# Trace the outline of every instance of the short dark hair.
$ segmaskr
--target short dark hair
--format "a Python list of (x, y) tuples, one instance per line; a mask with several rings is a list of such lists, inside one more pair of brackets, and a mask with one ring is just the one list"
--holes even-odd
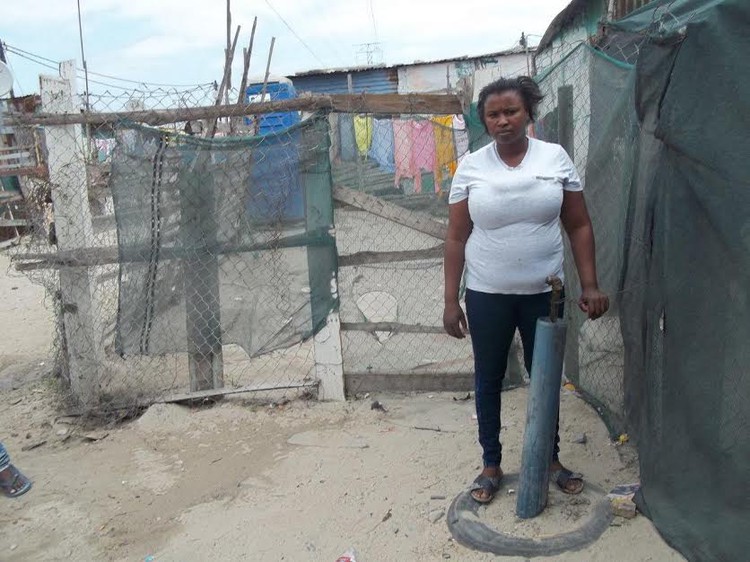
[(484, 118), (484, 110), (487, 99), (490, 95), (502, 93), (508, 91), (514, 91), (518, 92), (522, 99), (526, 110), (532, 122), (535, 120), (537, 107), (544, 97), (537, 83), (531, 78), (527, 76), (522, 76), (514, 78), (501, 78), (483, 87), (479, 95), (477, 105), (477, 110), (479, 118), (486, 130), (486, 124)]

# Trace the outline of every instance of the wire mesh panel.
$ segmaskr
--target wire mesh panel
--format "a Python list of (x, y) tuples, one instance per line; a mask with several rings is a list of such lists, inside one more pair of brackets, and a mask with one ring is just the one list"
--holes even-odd
[[(347, 373), (389, 374), (470, 372), (472, 368), (471, 347), (466, 341), (451, 340), (442, 330), (443, 292), (442, 246), (447, 216), (447, 196), (458, 159), (468, 151), (468, 137), (462, 118), (457, 116), (409, 117), (342, 114), (332, 117), (333, 145), (332, 157), (334, 184), (376, 197), (376, 204), (384, 204), (401, 213), (399, 222), (380, 216), (375, 208), (340, 206), (336, 209), (337, 243), (342, 262), (339, 279), (342, 298), (341, 311), (344, 364)], [(432, 235), (419, 230), (419, 219), (434, 226)], [(346, 256), (364, 258), (347, 263)], [(365, 252), (378, 254), (366, 260)]]
[(566, 280), (570, 302), (566, 310), (569, 325), (565, 373), (599, 410), (614, 434), (625, 429), (624, 377), (624, 345), (620, 322), (620, 296), (624, 289), (622, 279), (626, 239), (632, 242), (632, 233), (626, 232), (626, 219), (629, 209), (629, 186), (634, 158), (634, 145), (637, 134), (637, 121), (634, 108), (632, 67), (609, 58), (581, 43), (560, 63), (546, 72), (538, 81), (546, 98), (541, 103), (536, 131), (540, 138), (561, 144), (573, 159), (583, 180), (587, 206), (593, 223), (597, 249), (597, 265), (600, 287), (611, 296), (612, 305), (608, 314), (596, 321), (590, 321), (576, 308), (579, 280), (570, 246), (566, 247)]
[(461, 115), (379, 116), (368, 114), (343, 114), (332, 117), (332, 169), (336, 189), (347, 189), (351, 199), (336, 208), (337, 242), (341, 267), (339, 273), (344, 368), (350, 380), (359, 382), (349, 386), (349, 393), (372, 387), (369, 382), (380, 377), (393, 381), (401, 374), (404, 383), (392, 383), (391, 389), (452, 388), (457, 384), (471, 385), (473, 359), (470, 341), (453, 339), (446, 335), (442, 326), (444, 304), (443, 241), (446, 233), (450, 184), (460, 159), (467, 153), (474, 140)]
[[(241, 389), (272, 392), (274, 397), (308, 391), (316, 385), (313, 334), (337, 306), (335, 287), (336, 258), (330, 176), (328, 122), (325, 115), (315, 113), (298, 125), (254, 137), (252, 126), (229, 135), (231, 122), (219, 123), (217, 137), (197, 133), (212, 130), (213, 122), (185, 122), (157, 128), (121, 121), (85, 126), (69, 125), (44, 127), (49, 156), (49, 176), (28, 181), (29, 205), (35, 228), (14, 257), (22, 268), (54, 294), (60, 322), (57, 345), (61, 373), (69, 380), (73, 397), (87, 411), (134, 407), (188, 392)], [(156, 93), (152, 98), (89, 98), (97, 110), (115, 106), (125, 119), (133, 111), (167, 109), (189, 103), (212, 105), (214, 92), (206, 91), (193, 98)], [(54, 80), (47, 100), (43, 91), (46, 112), (76, 112), (66, 80)]]

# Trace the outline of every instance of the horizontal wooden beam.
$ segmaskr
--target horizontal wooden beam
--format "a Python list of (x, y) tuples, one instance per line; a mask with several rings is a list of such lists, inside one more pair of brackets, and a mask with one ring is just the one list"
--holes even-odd
[(441, 326), (433, 326), (413, 325), (391, 322), (341, 322), (341, 331), (348, 331), (383, 332), (406, 333), (437, 334), (445, 334), (445, 329)]
[(24, 219), (6, 219), (0, 218), (0, 227), (24, 227), (28, 226), (28, 221)]
[(378, 373), (344, 373), (346, 393), (350, 395), (357, 393), (370, 392), (466, 392), (474, 390), (474, 377), (472, 373), (398, 373), (394, 374)]
[(0, 242), (0, 249), (5, 249), (9, 247), (17, 244), (20, 243), (21, 238), (18, 236), (14, 237), (14, 238)]
[(418, 93), (400, 94), (362, 94), (343, 94), (331, 95), (333, 111), (344, 113), (370, 113), (387, 115), (400, 114), (427, 114), (450, 115), (463, 113), (459, 97), (451, 94), (422, 94)]
[[(363, 393), (392, 392), (400, 393), (421, 392), (470, 392), (474, 390), (474, 373), (443, 372), (434, 373), (344, 373), (346, 394), (350, 396)], [(502, 385), (502, 390), (509, 390), (523, 386), (523, 383), (514, 383), (506, 378)]]
[(210, 120), (226, 117), (237, 117), (278, 112), (303, 111), (308, 112), (323, 110), (346, 113), (401, 114), (439, 114), (443, 115), (458, 114), (462, 112), (459, 98), (455, 95), (435, 94), (363, 94), (352, 95), (347, 94), (327, 95), (313, 95), (283, 100), (244, 104), (236, 104), (160, 110), (150, 110), (94, 113), (90, 112), (53, 114), (45, 113), (28, 114), (10, 113), (7, 117), (7, 122), (14, 125), (29, 126), (47, 126), (81, 124), (96, 127), (120, 122), (124, 120), (151, 125), (159, 125), (204, 119)]
[(284, 390), (305, 389), (312, 389), (317, 388), (318, 382), (310, 382), (308, 383), (298, 383), (275, 385), (254, 385), (232, 388), (211, 389), (199, 391), (170, 395), (152, 401), (158, 403), (172, 403), (201, 400), (243, 393), (264, 392)]
[(32, 167), (0, 167), (0, 177), (19, 176), (29, 176), (47, 180), (48, 174), (48, 170), (45, 164)]
[(447, 225), (422, 212), (412, 211), (378, 197), (342, 186), (333, 186), (333, 199), (352, 206), (422, 233), (444, 240), (447, 233)]
[(19, 193), (8, 191), (10, 192), (0, 192), (0, 204), (4, 204), (18, 202), (23, 201), (24, 199), (23, 195)]
[(415, 250), (384, 252), (364, 251), (351, 254), (340, 255), (338, 259), (338, 263), (339, 267), (356, 266), (370, 264), (377, 264), (436, 259), (443, 258), (444, 246), (441, 244), (427, 249), (419, 250)]
[[(15, 268), (20, 271), (66, 267), (86, 267), (124, 263), (141, 263), (148, 262), (151, 253), (149, 245), (138, 249), (128, 248), (126, 255), (121, 255), (117, 246), (84, 248), (54, 253), (19, 253), (10, 258), (16, 263)], [(199, 249), (203, 252), (207, 251), (216, 255), (221, 255), (270, 250), (274, 251), (285, 248), (311, 246), (331, 243), (323, 234), (317, 237), (310, 233), (282, 237), (277, 240), (255, 244), (219, 244), (213, 247)], [(183, 259), (195, 255), (196, 249), (187, 247), (161, 247), (159, 255), (160, 262), (175, 259)]]

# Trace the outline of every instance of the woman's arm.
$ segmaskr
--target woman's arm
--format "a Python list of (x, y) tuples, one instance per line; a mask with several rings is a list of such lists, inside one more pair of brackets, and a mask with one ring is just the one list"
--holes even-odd
[(473, 227), (468, 210), (468, 199), (449, 205), (449, 221), (444, 250), (444, 273), (445, 277), (444, 292), (445, 307), (443, 320), (445, 329), (448, 334), (459, 339), (464, 338), (467, 330), (467, 322), (459, 303), (459, 289), (465, 261), (465, 246)]
[(581, 285), (582, 293), (578, 306), (592, 319), (598, 318), (607, 312), (609, 308), (609, 301), (607, 296), (599, 290), (597, 278), (595, 254), (595, 242), (592, 224), (586, 206), (582, 191), (564, 191), (561, 213), (561, 220), (569, 238)]

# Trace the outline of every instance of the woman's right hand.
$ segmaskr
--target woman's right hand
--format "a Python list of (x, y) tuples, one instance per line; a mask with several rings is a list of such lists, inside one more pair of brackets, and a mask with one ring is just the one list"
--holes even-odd
[(444, 310), (443, 321), (444, 328), (447, 334), (455, 338), (460, 339), (465, 338), (467, 331), (467, 322), (466, 317), (458, 301), (455, 302), (447, 303)]

